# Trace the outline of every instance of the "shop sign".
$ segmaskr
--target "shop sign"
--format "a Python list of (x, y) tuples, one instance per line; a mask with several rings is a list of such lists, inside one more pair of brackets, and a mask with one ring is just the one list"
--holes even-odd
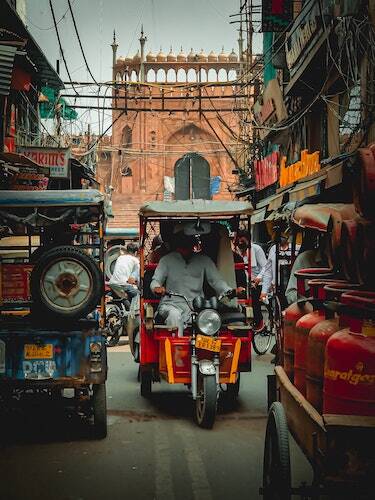
[(303, 150), (301, 153), (301, 160), (291, 165), (287, 166), (286, 163), (287, 158), (283, 156), (280, 162), (280, 177), (279, 183), (280, 187), (284, 187), (313, 174), (320, 171), (319, 151), (309, 154), (307, 150)]
[[(292, 36), (286, 38), (286, 59), (289, 70), (293, 68), (302, 54), (307, 54), (306, 49), (311, 43), (318, 31), (319, 26), (318, 19), (319, 12), (317, 6), (311, 8), (309, 4), (310, 11), (307, 17), (303, 10), (299, 17), (300, 20), (299, 25), (291, 35)], [(298, 24), (298, 19), (294, 22)]]
[(262, 32), (282, 32), (288, 25), (293, 19), (293, 0), (262, 0)]
[(253, 111), (257, 122), (260, 126), (266, 126), (267, 128), (263, 129), (260, 127), (259, 133), (262, 140), (269, 132), (267, 129), (287, 118), (287, 112), (280, 87), (277, 79), (273, 79), (268, 82), (262, 97), (264, 105), (259, 101), (256, 102), (253, 107)]
[(276, 150), (260, 160), (256, 160), (255, 163), (256, 190), (259, 191), (277, 182), (278, 178), (278, 166), (279, 154)]
[(53, 148), (33, 147), (29, 146), (25, 147), (18, 147), (19, 152), (29, 158), (36, 163), (41, 166), (49, 168), (51, 178), (69, 178), (69, 160), (71, 155), (70, 148)]
[(33, 190), (38, 191), (47, 190), (48, 186), (49, 178), (41, 173), (23, 171), (13, 175), (11, 179), (10, 186), (10, 190), (25, 191), (31, 191)]
[(3, 264), (2, 268), (0, 286), (1, 294), (1, 298), (4, 303), (19, 303), (31, 301), (30, 292), (30, 278), (33, 266), (28, 264)]

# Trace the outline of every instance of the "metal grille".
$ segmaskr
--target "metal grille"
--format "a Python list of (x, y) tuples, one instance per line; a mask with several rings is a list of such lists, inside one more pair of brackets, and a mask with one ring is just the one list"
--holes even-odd
[(13, 69), (14, 63), (14, 59), (17, 48), (8, 45), (0, 44), (0, 94), (5, 96), (9, 95)]

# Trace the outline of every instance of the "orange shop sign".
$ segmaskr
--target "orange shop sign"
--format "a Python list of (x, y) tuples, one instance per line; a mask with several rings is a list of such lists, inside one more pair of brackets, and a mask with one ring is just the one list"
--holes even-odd
[(319, 151), (309, 154), (307, 149), (306, 150), (301, 151), (301, 160), (291, 165), (287, 166), (285, 161), (287, 160), (285, 156), (282, 157), (280, 164), (280, 182), (279, 180), (280, 187), (286, 186), (320, 171)]
[(258, 160), (255, 161), (256, 190), (259, 191), (274, 183), (278, 180), (278, 164), (279, 154), (276, 150), (266, 156), (264, 159)]

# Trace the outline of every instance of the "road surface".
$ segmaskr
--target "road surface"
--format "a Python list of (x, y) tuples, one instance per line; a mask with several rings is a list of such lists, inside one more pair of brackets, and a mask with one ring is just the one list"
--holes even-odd
[[(91, 440), (87, 422), (68, 412), (54, 410), (48, 405), (39, 402), (26, 411), (15, 410), (1, 418), (0, 473), (0, 500), (47, 500), (121, 500), (126, 499), (189, 500), (260, 499), (258, 491), (261, 484), (264, 437), (266, 421), (266, 375), (272, 372), (271, 355), (254, 358), (253, 373), (242, 375), (240, 397), (236, 411), (219, 414), (213, 430), (201, 430), (192, 420), (192, 402), (185, 387), (156, 384), (150, 401), (140, 398), (137, 380), (137, 369), (126, 346), (112, 349), (109, 354), (110, 367), (108, 384), (109, 430), (108, 438), (101, 441)], [(291, 442), (294, 483), (310, 479), (310, 469), (298, 448)]]

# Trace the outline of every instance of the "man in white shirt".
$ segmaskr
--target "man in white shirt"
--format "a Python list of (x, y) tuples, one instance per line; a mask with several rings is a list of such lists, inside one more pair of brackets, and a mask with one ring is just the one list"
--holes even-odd
[[(178, 293), (185, 296), (191, 303), (196, 297), (204, 295), (203, 286), (205, 278), (218, 296), (232, 289), (223, 279), (210, 257), (202, 253), (194, 253), (193, 248), (196, 243), (194, 238), (181, 234), (177, 234), (175, 243), (176, 249), (160, 259), (159, 263), (155, 271), (150, 287), (155, 294), (162, 296), (158, 309), (158, 313), (165, 321), (166, 325), (178, 327), (178, 336), (183, 336), (184, 325), (190, 322), (191, 316), (191, 311), (185, 300), (179, 297), (167, 297), (166, 291)], [(239, 295), (244, 289), (240, 287), (236, 291)]]
[[(264, 323), (261, 308), (261, 302), (266, 296), (271, 284), (272, 276), (272, 269), (266, 268), (267, 260), (263, 250), (260, 246), (254, 243), (251, 243), (251, 279), (252, 285), (251, 289), (252, 303), (254, 318), (254, 328), (257, 332), (264, 328)], [(249, 234), (244, 231), (239, 231), (237, 235), (237, 246), (239, 250), (239, 254), (242, 258), (244, 263), (248, 264), (248, 250), (250, 243)]]
[(137, 295), (138, 291), (137, 285), (139, 281), (139, 275), (140, 269), (139, 260), (137, 256), (138, 250), (138, 245), (135, 243), (128, 243), (124, 252), (122, 251), (121, 255), (117, 258), (112, 276), (108, 283), (115, 293), (116, 289), (121, 292), (126, 292), (130, 298), (132, 298)]

